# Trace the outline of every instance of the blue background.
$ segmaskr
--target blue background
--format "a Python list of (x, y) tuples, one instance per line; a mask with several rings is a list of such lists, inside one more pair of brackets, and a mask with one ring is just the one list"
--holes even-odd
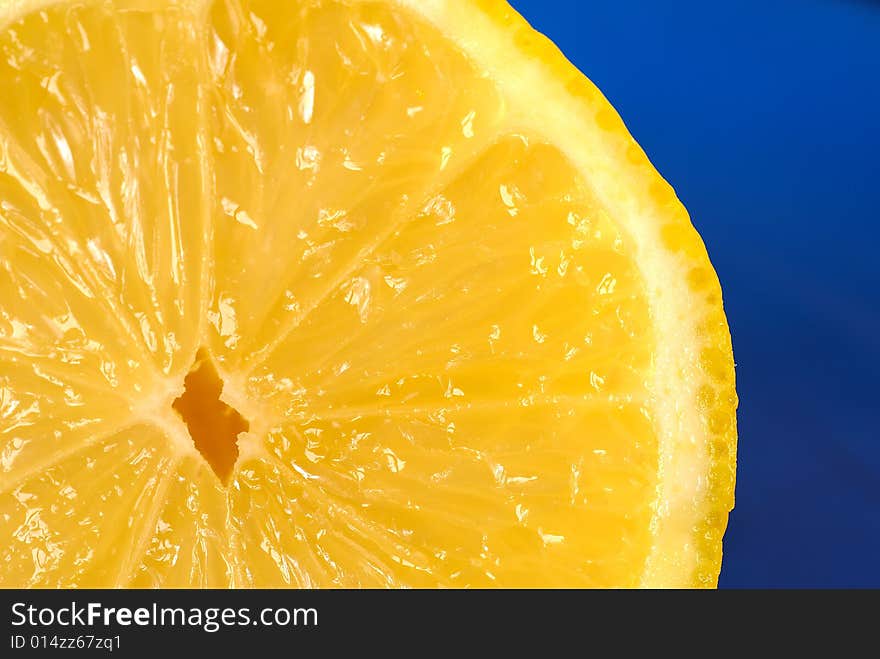
[(551, 39), (602, 89), (661, 173), (673, 184), (703, 237), (721, 280), (733, 339), (740, 399), (737, 501), (726, 536), (720, 586), (880, 586), (880, 446), (877, 415), (880, 368), (880, 287), (878, 247), (880, 196), (880, 3), (863, 0), (742, 0), (734, 2), (695, 0), (511, 0), (511, 4)]

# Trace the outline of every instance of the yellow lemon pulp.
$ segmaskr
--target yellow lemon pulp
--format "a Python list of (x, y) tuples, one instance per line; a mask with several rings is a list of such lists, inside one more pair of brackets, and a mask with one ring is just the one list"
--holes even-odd
[(719, 575), (722, 537), (733, 500), (736, 401), (730, 340), (716, 276), (687, 214), (596, 89), (504, 2), (466, 0), (122, 2), (0, 4), (0, 293), (0, 584), (7, 586), (712, 586)]

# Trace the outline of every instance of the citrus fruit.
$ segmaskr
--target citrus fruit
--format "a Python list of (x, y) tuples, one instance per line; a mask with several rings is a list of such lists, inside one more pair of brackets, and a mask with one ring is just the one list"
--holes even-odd
[(492, 0), (277, 0), (14, 2), (0, 3), (0, 353), (0, 583), (5, 586), (250, 587), (712, 586), (719, 575), (722, 537), (733, 501), (736, 402), (731, 345), (718, 280), (684, 209), (595, 87), (504, 2)]

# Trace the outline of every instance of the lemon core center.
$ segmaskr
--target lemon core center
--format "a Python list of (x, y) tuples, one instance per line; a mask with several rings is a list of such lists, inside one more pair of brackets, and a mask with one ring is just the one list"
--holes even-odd
[(228, 482), (239, 453), (237, 442), (239, 434), (249, 430), (250, 424), (240, 413), (220, 399), (224, 384), (207, 350), (203, 348), (198, 351), (193, 366), (184, 381), (185, 392), (172, 404), (173, 408), (183, 420), (196, 447), (224, 485)]

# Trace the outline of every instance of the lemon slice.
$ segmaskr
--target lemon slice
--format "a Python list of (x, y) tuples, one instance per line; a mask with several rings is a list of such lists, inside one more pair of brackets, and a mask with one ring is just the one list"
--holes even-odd
[(685, 211), (596, 88), (504, 2), (489, 0), (252, 0), (123, 2), (0, 2), (0, 202), (0, 584), (6, 586), (267, 587), (714, 586), (719, 575), (722, 537), (733, 502), (736, 398), (731, 347), (718, 280)]

